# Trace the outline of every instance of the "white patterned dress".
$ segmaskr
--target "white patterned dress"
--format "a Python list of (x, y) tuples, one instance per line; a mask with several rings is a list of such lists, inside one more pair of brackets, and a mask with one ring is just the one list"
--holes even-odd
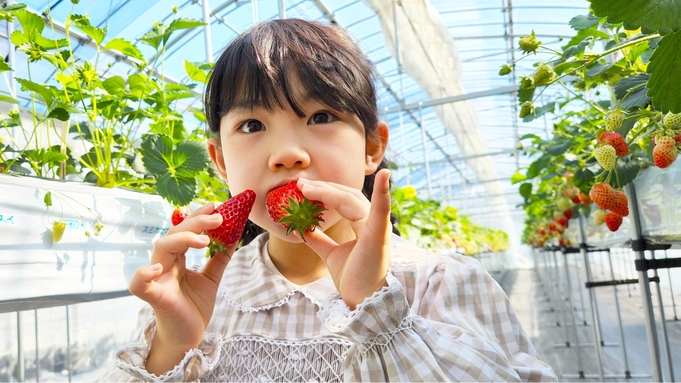
[(280, 382), (397, 381), (557, 381), (553, 369), (538, 359), (534, 348), (518, 321), (505, 293), (475, 259), (459, 255), (447, 256), (429, 254), (396, 236), (392, 237), (392, 263), (388, 276), (388, 285), (351, 311), (342, 301), (330, 276), (302, 286), (291, 283), (280, 274), (271, 262), (266, 249), (269, 236), (265, 233), (235, 253), (225, 271), (219, 290), (215, 310), (199, 349), (190, 350), (175, 368), (158, 377), (145, 371), (145, 362), (155, 330), (155, 319), (149, 307), (141, 310), (139, 340), (114, 351), (113, 364), (101, 381), (245, 381)]

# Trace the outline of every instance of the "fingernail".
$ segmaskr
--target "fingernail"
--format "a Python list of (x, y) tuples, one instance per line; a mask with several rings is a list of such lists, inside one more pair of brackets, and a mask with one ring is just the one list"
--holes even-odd
[(302, 178), (299, 178), (299, 182), (303, 185), (307, 184), (309, 181), (308, 179), (304, 178), (300, 177)]
[(210, 219), (211, 221), (215, 222), (219, 222), (223, 220), (223, 217), (219, 214), (211, 214)]
[(210, 239), (207, 235), (203, 234), (202, 234), (198, 236), (201, 241), (205, 242), (210, 241)]
[(154, 273), (158, 272), (162, 270), (162, 265), (160, 263), (156, 263), (156, 264), (151, 265), (151, 268)]

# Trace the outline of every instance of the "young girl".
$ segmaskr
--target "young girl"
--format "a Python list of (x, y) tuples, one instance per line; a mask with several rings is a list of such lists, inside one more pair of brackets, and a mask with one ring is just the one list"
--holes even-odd
[[(233, 195), (251, 188), (257, 196), (249, 219), (257, 225), (245, 231), (239, 251), (214, 255), (201, 270), (185, 268), (185, 251), (206, 246), (210, 240), (201, 233), (219, 226), (222, 220), (211, 203), (198, 209), (154, 244), (150, 266), (140, 268), (130, 282), (130, 291), (151, 306), (141, 313), (139, 341), (114, 352), (115, 369), (102, 380), (240, 381), (556, 381), (552, 369), (539, 360), (502, 290), (475, 259), (429, 255), (392, 234), (390, 219), (389, 174), (383, 158), (388, 140), (388, 126), (378, 119), (371, 65), (345, 31), (335, 26), (291, 19), (261, 23), (234, 40), (216, 62), (206, 93), (206, 116), (216, 138), (208, 140), (208, 151), (220, 176), (227, 182)], [(270, 219), (264, 206), (267, 192), (294, 180), (307, 198), (322, 201), (327, 208), (321, 228), (305, 235), (306, 243)]]

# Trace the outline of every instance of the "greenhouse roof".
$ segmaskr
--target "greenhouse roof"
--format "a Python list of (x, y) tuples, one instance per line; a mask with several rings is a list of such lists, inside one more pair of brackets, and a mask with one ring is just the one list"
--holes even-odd
[[(91, 25), (108, 28), (107, 41), (120, 36), (135, 43), (156, 22), (168, 23), (174, 18), (210, 19), (210, 28), (195, 28), (175, 34), (169, 41), (163, 62), (157, 61), (170, 81), (187, 82), (184, 61), (202, 62), (215, 58), (230, 41), (258, 21), (284, 17), (334, 22), (346, 28), (360, 41), (362, 48), (374, 63), (381, 118), (389, 123), (391, 134), (388, 157), (397, 167), (392, 176), (398, 186), (415, 185), (421, 197), (437, 199), (457, 208), (478, 224), (504, 229), (513, 237), (520, 237), (513, 229), (521, 227), (522, 209), (515, 206), (523, 200), (510, 180), (518, 168), (527, 167), (531, 161), (527, 157), (514, 155), (518, 147), (518, 138), (530, 133), (549, 138), (552, 123), (544, 116), (525, 123), (517, 117), (519, 107), (516, 94), (518, 75), (532, 73), (531, 63), (542, 60), (541, 56), (518, 63), (513, 75), (498, 76), (499, 67), (519, 57), (518, 38), (534, 31), (545, 46), (560, 50), (561, 40), (574, 34), (567, 22), (575, 16), (587, 13), (588, 3), (571, 1), (487, 0), (306, 0), (136, 0), (82, 0), (76, 5), (67, 0), (26, 0), (29, 9), (42, 14), (49, 12), (55, 20), (64, 20), (70, 12), (89, 15)], [(100, 55), (98, 65), (114, 73), (127, 73), (132, 61), (117, 53)], [(48, 83), (54, 74), (52, 68), (32, 68), (29, 75), (25, 66), (17, 65), (15, 76)], [(92, 59), (97, 53), (92, 41), (81, 35), (77, 55)], [(184, 112), (200, 104), (198, 90), (195, 99), (184, 100)], [(0, 51), (7, 55), (7, 34), (0, 32)], [(148, 59), (156, 53), (149, 46), (136, 44)], [(23, 53), (17, 52), (16, 63), (27, 62)], [(7, 83), (2, 83), (0, 91), (8, 92)], [(31, 97), (23, 93), (27, 106)], [(6, 30), (4, 21), (0, 31)]]

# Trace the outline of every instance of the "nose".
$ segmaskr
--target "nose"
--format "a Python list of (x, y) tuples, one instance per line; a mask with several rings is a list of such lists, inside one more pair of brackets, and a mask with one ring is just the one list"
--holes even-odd
[(301, 138), (296, 134), (295, 129), (289, 129), (269, 138), (273, 139), (271, 147), (271, 151), (269, 159), (269, 166), (272, 171), (276, 171), (284, 169), (292, 169), (296, 167), (307, 168), (310, 163), (310, 157)]

